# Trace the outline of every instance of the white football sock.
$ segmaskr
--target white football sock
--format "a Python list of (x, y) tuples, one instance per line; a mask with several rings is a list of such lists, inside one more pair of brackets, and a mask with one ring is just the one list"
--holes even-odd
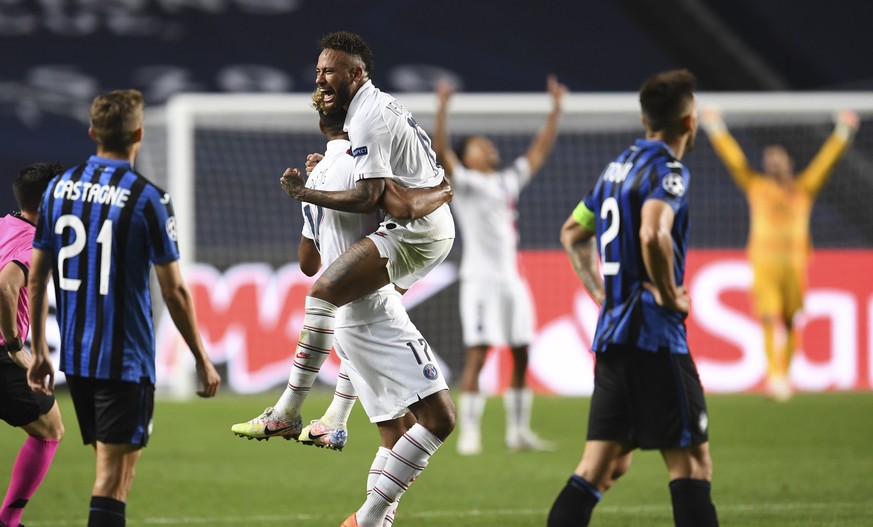
[(360, 527), (381, 527), (396, 501), (408, 488), (411, 483), (426, 467), (429, 459), (443, 443), (439, 439), (417, 422), (398, 441), (393, 448), (380, 476), (375, 483), (365, 503), (356, 513), (356, 518)]
[(299, 416), (301, 407), (317, 377), (319, 371), (322, 365), (328, 357), (333, 345), (335, 317), (337, 307), (330, 303), (313, 297), (307, 296), (305, 300), (305, 307), (303, 325), (295, 352), (295, 357), (289, 377), (288, 386), (274, 407), (288, 418)]
[(460, 434), (468, 432), (479, 434), (481, 425), (481, 419), (484, 412), (486, 402), (486, 398), (481, 392), (462, 392), (459, 399)]
[(531, 413), (533, 401), (533, 391), (527, 388), (508, 388), (504, 394), (504, 402), (506, 413), (506, 435), (508, 439), (516, 436), (521, 433), (525, 433), (530, 431)]
[(345, 366), (341, 365), (333, 399), (321, 420), (324, 425), (329, 429), (338, 428), (345, 428), (352, 409), (357, 399), (356, 392), (345, 370)]

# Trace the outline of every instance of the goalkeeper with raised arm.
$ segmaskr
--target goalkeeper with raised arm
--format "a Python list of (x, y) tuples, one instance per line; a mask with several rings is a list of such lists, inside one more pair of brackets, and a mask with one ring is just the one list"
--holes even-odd
[[(753, 269), (753, 293), (755, 309), (762, 323), (768, 366), (766, 394), (779, 401), (787, 401), (793, 395), (788, 376), (792, 355), (799, 342), (794, 316), (802, 309), (811, 244), (809, 228), (811, 210), (817, 195), (829, 178), (835, 166), (847, 149), (859, 125), (858, 115), (849, 109), (837, 113), (835, 129), (808, 166), (795, 177), (793, 161), (784, 146), (776, 144), (765, 146), (763, 153), (763, 173), (752, 168), (738, 143), (729, 133), (718, 108), (710, 107), (702, 111), (701, 122), (716, 152), (726, 166), (738, 187), (745, 193), (749, 204), (750, 228), (748, 243), (748, 257)], [(784, 324), (786, 332), (784, 347), (777, 349), (774, 334), (779, 323)]]

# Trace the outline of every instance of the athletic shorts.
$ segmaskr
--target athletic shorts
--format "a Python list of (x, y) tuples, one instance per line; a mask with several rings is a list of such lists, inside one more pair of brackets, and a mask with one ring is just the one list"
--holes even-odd
[(424, 338), (405, 313), (403, 316), (369, 324), (335, 329), (334, 349), (342, 360), (360, 401), (372, 423), (384, 422), (405, 415), (410, 405), (448, 387), (435, 355)]
[(755, 309), (759, 315), (779, 316), (790, 320), (803, 306), (803, 299), (806, 287), (806, 277), (805, 266), (795, 262), (787, 262), (783, 264), (759, 263), (753, 263), (753, 290)]
[[(5, 350), (0, 350), (3, 355), (0, 359), (0, 418), (13, 427), (18, 427), (29, 424), (50, 411), (54, 405), (55, 401), (54, 396), (46, 395), (32, 391), (27, 382), (26, 371), (15, 364), (7, 355)], [(19, 353), (27, 353), (23, 351)]]
[(489, 281), (470, 279), (462, 279), (460, 287), (460, 308), (464, 343), (466, 347), (499, 345), (507, 344), (511, 347), (526, 345), (531, 342), (534, 322), (532, 298), (527, 285), (522, 278), (514, 280)]
[(384, 221), (376, 231), (367, 237), (375, 243), (381, 257), (388, 259), (387, 268), (390, 282), (403, 289), (408, 289), (416, 282), (445, 260), (452, 248), (454, 239), (450, 238), (435, 240), (429, 240), (412, 236), (408, 233), (403, 225), (390, 221)]
[(602, 440), (626, 442), (642, 449), (659, 449), (687, 447), (708, 442), (708, 419), (702, 386), (694, 362), (689, 354), (674, 354), (665, 349), (655, 353), (628, 347), (612, 346), (604, 352), (596, 354), (594, 386), (589, 417), (588, 440)]
[(154, 386), (146, 377), (141, 383), (113, 380), (93, 379), (68, 374), (66, 378), (75, 409), (84, 444), (92, 444), (96, 441), (108, 444), (126, 444), (145, 447), (151, 434), (154, 405)]

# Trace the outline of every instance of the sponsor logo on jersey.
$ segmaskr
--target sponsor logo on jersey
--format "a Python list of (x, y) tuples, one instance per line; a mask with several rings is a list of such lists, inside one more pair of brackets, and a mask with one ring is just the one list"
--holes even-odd
[(424, 366), (423, 371), (424, 376), (429, 380), (434, 381), (440, 376), (438, 370), (434, 364), (429, 363)]
[(354, 148), (352, 151), (352, 157), (359, 157), (364, 156), (368, 154), (368, 150), (367, 146), (362, 146), (360, 147)]
[(685, 185), (681, 174), (671, 173), (663, 179), (662, 186), (667, 193), (675, 197), (680, 197), (684, 195), (685, 191)]

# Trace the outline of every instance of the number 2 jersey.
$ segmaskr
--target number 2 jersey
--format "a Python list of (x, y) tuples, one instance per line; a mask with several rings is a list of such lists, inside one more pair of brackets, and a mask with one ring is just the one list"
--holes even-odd
[(674, 155), (665, 143), (640, 139), (608, 165), (599, 178), (593, 190), (574, 211), (574, 216), (579, 218), (578, 211), (583, 206), (593, 213), (605, 287), (605, 295), (592, 347), (594, 352), (602, 352), (611, 344), (625, 345), (653, 352), (666, 347), (671, 353), (688, 353), (684, 315), (657, 305), (652, 294), (644, 289), (643, 282), (651, 282), (644, 265), (639, 235), (643, 203), (650, 199), (659, 199), (670, 205), (675, 213), (672, 230), (673, 246), (673, 271), (676, 284), (683, 285), (689, 223), (687, 192), (691, 173)]
[(155, 344), (149, 286), (149, 271), (152, 263), (163, 264), (177, 260), (179, 256), (176, 240), (176, 223), (169, 195), (135, 172), (128, 162), (91, 156), (85, 164), (70, 169), (50, 182), (41, 204), (33, 246), (48, 253), (55, 263), (54, 276), (61, 341), (60, 370), (68, 374), (92, 378), (141, 382), (144, 377), (155, 383)]

